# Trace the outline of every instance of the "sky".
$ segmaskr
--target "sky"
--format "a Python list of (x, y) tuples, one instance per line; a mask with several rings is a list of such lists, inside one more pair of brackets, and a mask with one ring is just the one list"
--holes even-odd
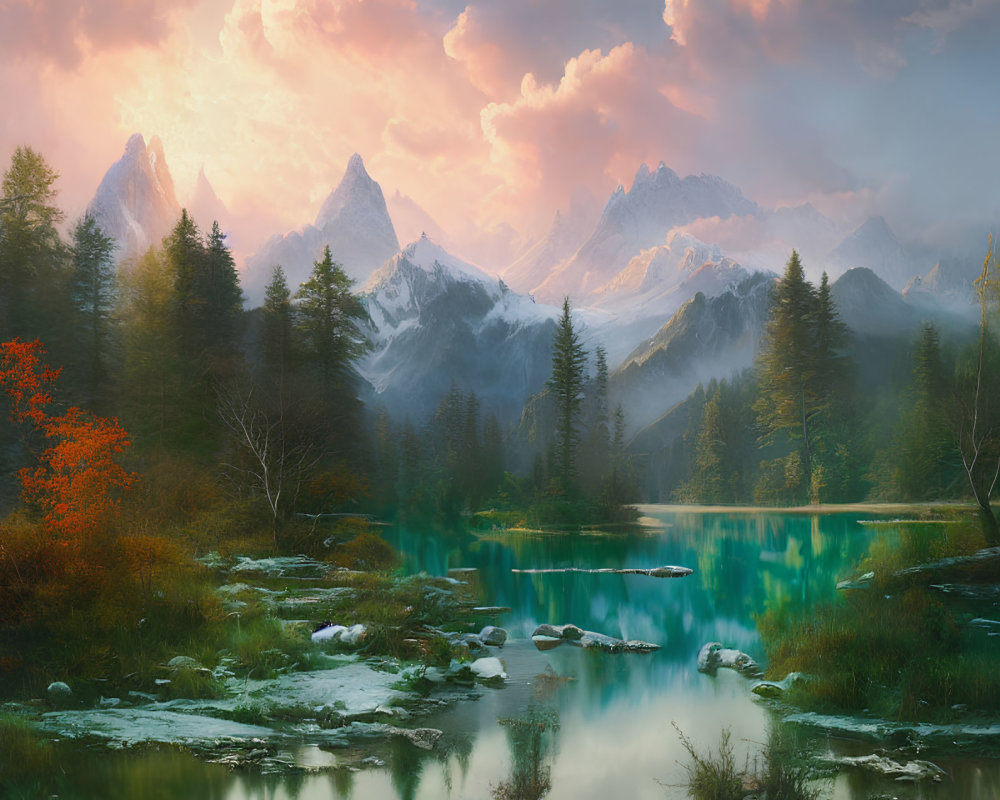
[(664, 162), (682, 175), (702, 172), (720, 175), (766, 206), (810, 202), (835, 218), (859, 221), (882, 213), (901, 239), (947, 247), (985, 249), (985, 236), (1000, 218), (1000, 0), (471, 0), (81, 0), (0, 0), (0, 158), (6, 166), (16, 145), (30, 144), (59, 172), (60, 203), (71, 218), (81, 214), (107, 167), (121, 156), (130, 133), (160, 137), (182, 204), (190, 199), (200, 167), (228, 209), (241, 247), (310, 222), (356, 151), (388, 197), (398, 191), (431, 215), (463, 258), (498, 268), (583, 191), (602, 204), (619, 183), (629, 186), (639, 164)]

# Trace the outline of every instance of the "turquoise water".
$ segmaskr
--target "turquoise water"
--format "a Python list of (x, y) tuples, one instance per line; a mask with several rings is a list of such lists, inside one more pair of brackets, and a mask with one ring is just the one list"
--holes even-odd
[[(385, 535), (404, 555), (405, 570), (444, 574), (453, 568), (477, 568), (471, 576), (483, 604), (512, 607), (496, 621), (512, 636), (500, 654), (510, 679), (503, 689), (484, 689), (476, 701), (463, 700), (418, 722), (446, 732), (433, 752), (422, 752), (401, 741), (377, 746), (371, 751), (385, 765), (284, 776), (236, 773), (165, 748), (137, 754), (67, 748), (64, 797), (295, 799), (419, 800), (443, 798), (477, 800), (529, 773), (544, 777), (552, 800), (599, 798), (682, 798), (687, 759), (674, 724), (700, 749), (717, 746), (721, 729), (730, 728), (740, 764), (765, 742), (771, 714), (749, 694), (750, 681), (726, 669), (713, 678), (696, 671), (696, 655), (703, 643), (716, 640), (763, 660), (764, 654), (754, 617), (781, 604), (802, 608), (834, 597), (836, 580), (849, 576), (875, 535), (893, 536), (893, 526), (863, 527), (857, 514), (689, 513), (665, 507), (643, 507), (645, 527), (634, 533), (533, 534), (498, 532), (485, 536), (394, 530)], [(996, 761), (938, 760), (952, 774), (943, 782), (922, 787), (875, 780), (855, 771), (827, 783), (828, 797), (865, 798), (878, 791), (902, 798), (1000, 797), (1000, 769)], [(595, 653), (566, 645), (541, 653), (529, 641), (530, 632), (540, 623), (571, 623), (588, 630), (660, 644), (662, 649), (649, 655)], [(691, 567), (695, 573), (682, 579), (658, 579), (637, 575), (571, 573), (525, 574), (511, 572), (516, 568), (645, 568), (670, 564)], [(321, 750), (303, 742), (299, 760), (322, 768), (358, 762), (357, 754)], [(813, 749), (840, 754), (872, 752), (874, 746), (812, 736)], [(534, 740), (518, 740), (512, 720), (531, 720)]]

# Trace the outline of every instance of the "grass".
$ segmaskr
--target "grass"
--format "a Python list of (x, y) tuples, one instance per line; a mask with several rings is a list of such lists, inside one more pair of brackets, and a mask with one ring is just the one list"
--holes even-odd
[(946, 598), (924, 586), (894, 589), (889, 581), (894, 572), (914, 564), (973, 552), (984, 545), (980, 534), (971, 526), (959, 524), (946, 526), (906, 526), (895, 543), (885, 536), (875, 540), (859, 571), (873, 570), (876, 575), (872, 589), (847, 591), (835, 602), (804, 613), (791, 613), (784, 609), (772, 610), (757, 620), (769, 661), (768, 677), (776, 679), (796, 670), (813, 678), (790, 691), (789, 699), (798, 706), (830, 713), (862, 713), (905, 721), (948, 721), (954, 718), (953, 706), (964, 706), (973, 711), (1000, 713), (1000, 675), (995, 668), (996, 650), (984, 633), (966, 627), (976, 609)]
[(749, 795), (769, 798), (773, 800), (817, 800), (821, 791), (811, 784), (808, 773), (777, 726), (772, 729), (765, 749), (754, 758), (752, 767), (748, 756), (741, 770), (737, 765), (731, 731), (725, 728), (721, 733), (718, 750), (700, 753), (676, 724), (672, 722), (690, 759), (684, 766), (688, 777), (687, 787), (689, 795), (694, 800), (742, 800)]

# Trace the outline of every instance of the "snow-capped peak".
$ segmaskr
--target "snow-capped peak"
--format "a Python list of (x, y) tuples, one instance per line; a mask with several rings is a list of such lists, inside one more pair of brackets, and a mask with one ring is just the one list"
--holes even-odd
[(350, 209), (355, 216), (361, 208), (384, 228), (388, 216), (385, 201), (379, 184), (370, 177), (359, 154), (354, 153), (349, 160), (343, 176), (338, 185), (325, 200), (316, 218), (315, 227), (322, 229), (335, 221), (346, 209)]
[(132, 255), (142, 251), (166, 234), (180, 215), (180, 207), (176, 199), (173, 184), (159, 138), (155, 136), (147, 143), (141, 134), (135, 133), (128, 139), (123, 156), (109, 167), (88, 207), (102, 229), (118, 243), (120, 256)]
[(493, 286), (498, 283), (479, 268), (452, 255), (423, 232), (420, 238), (408, 244), (398, 253), (372, 274), (362, 291), (366, 293), (374, 291), (391, 280), (393, 275), (399, 271), (404, 265), (421, 270), (429, 274), (446, 276), (454, 280), (467, 281), (471, 280)]

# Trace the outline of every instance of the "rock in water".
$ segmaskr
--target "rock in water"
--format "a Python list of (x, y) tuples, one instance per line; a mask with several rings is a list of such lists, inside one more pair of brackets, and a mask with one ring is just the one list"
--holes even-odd
[(559, 625), (553, 625), (544, 623), (535, 628), (531, 637), (542, 636), (574, 641), (582, 638), (585, 632), (576, 626), (571, 624)]
[(499, 659), (495, 657), (485, 657), (472, 662), (469, 666), (476, 678), (482, 681), (488, 681), (505, 680), (507, 676)]
[(736, 649), (724, 648), (720, 642), (711, 642), (705, 644), (698, 653), (698, 670), (707, 674), (715, 674), (718, 668), (723, 667), (732, 669), (747, 677), (759, 677), (763, 673), (752, 657)]
[(489, 646), (503, 646), (509, 636), (504, 629), (494, 626), (488, 625), (481, 630), (478, 636), (482, 643)]
[(639, 640), (624, 640), (595, 632), (583, 630), (572, 624), (558, 625), (543, 623), (537, 627), (532, 634), (532, 640), (538, 650), (547, 650), (566, 642), (590, 649), (598, 649), (609, 653), (630, 652), (647, 653), (660, 649), (659, 645)]
[(929, 779), (939, 783), (947, 773), (935, 764), (931, 762), (915, 759), (904, 764), (896, 762), (889, 758), (873, 754), (865, 756), (840, 758), (839, 763), (848, 766), (862, 767), (874, 772), (893, 778), (898, 781), (917, 781)]

